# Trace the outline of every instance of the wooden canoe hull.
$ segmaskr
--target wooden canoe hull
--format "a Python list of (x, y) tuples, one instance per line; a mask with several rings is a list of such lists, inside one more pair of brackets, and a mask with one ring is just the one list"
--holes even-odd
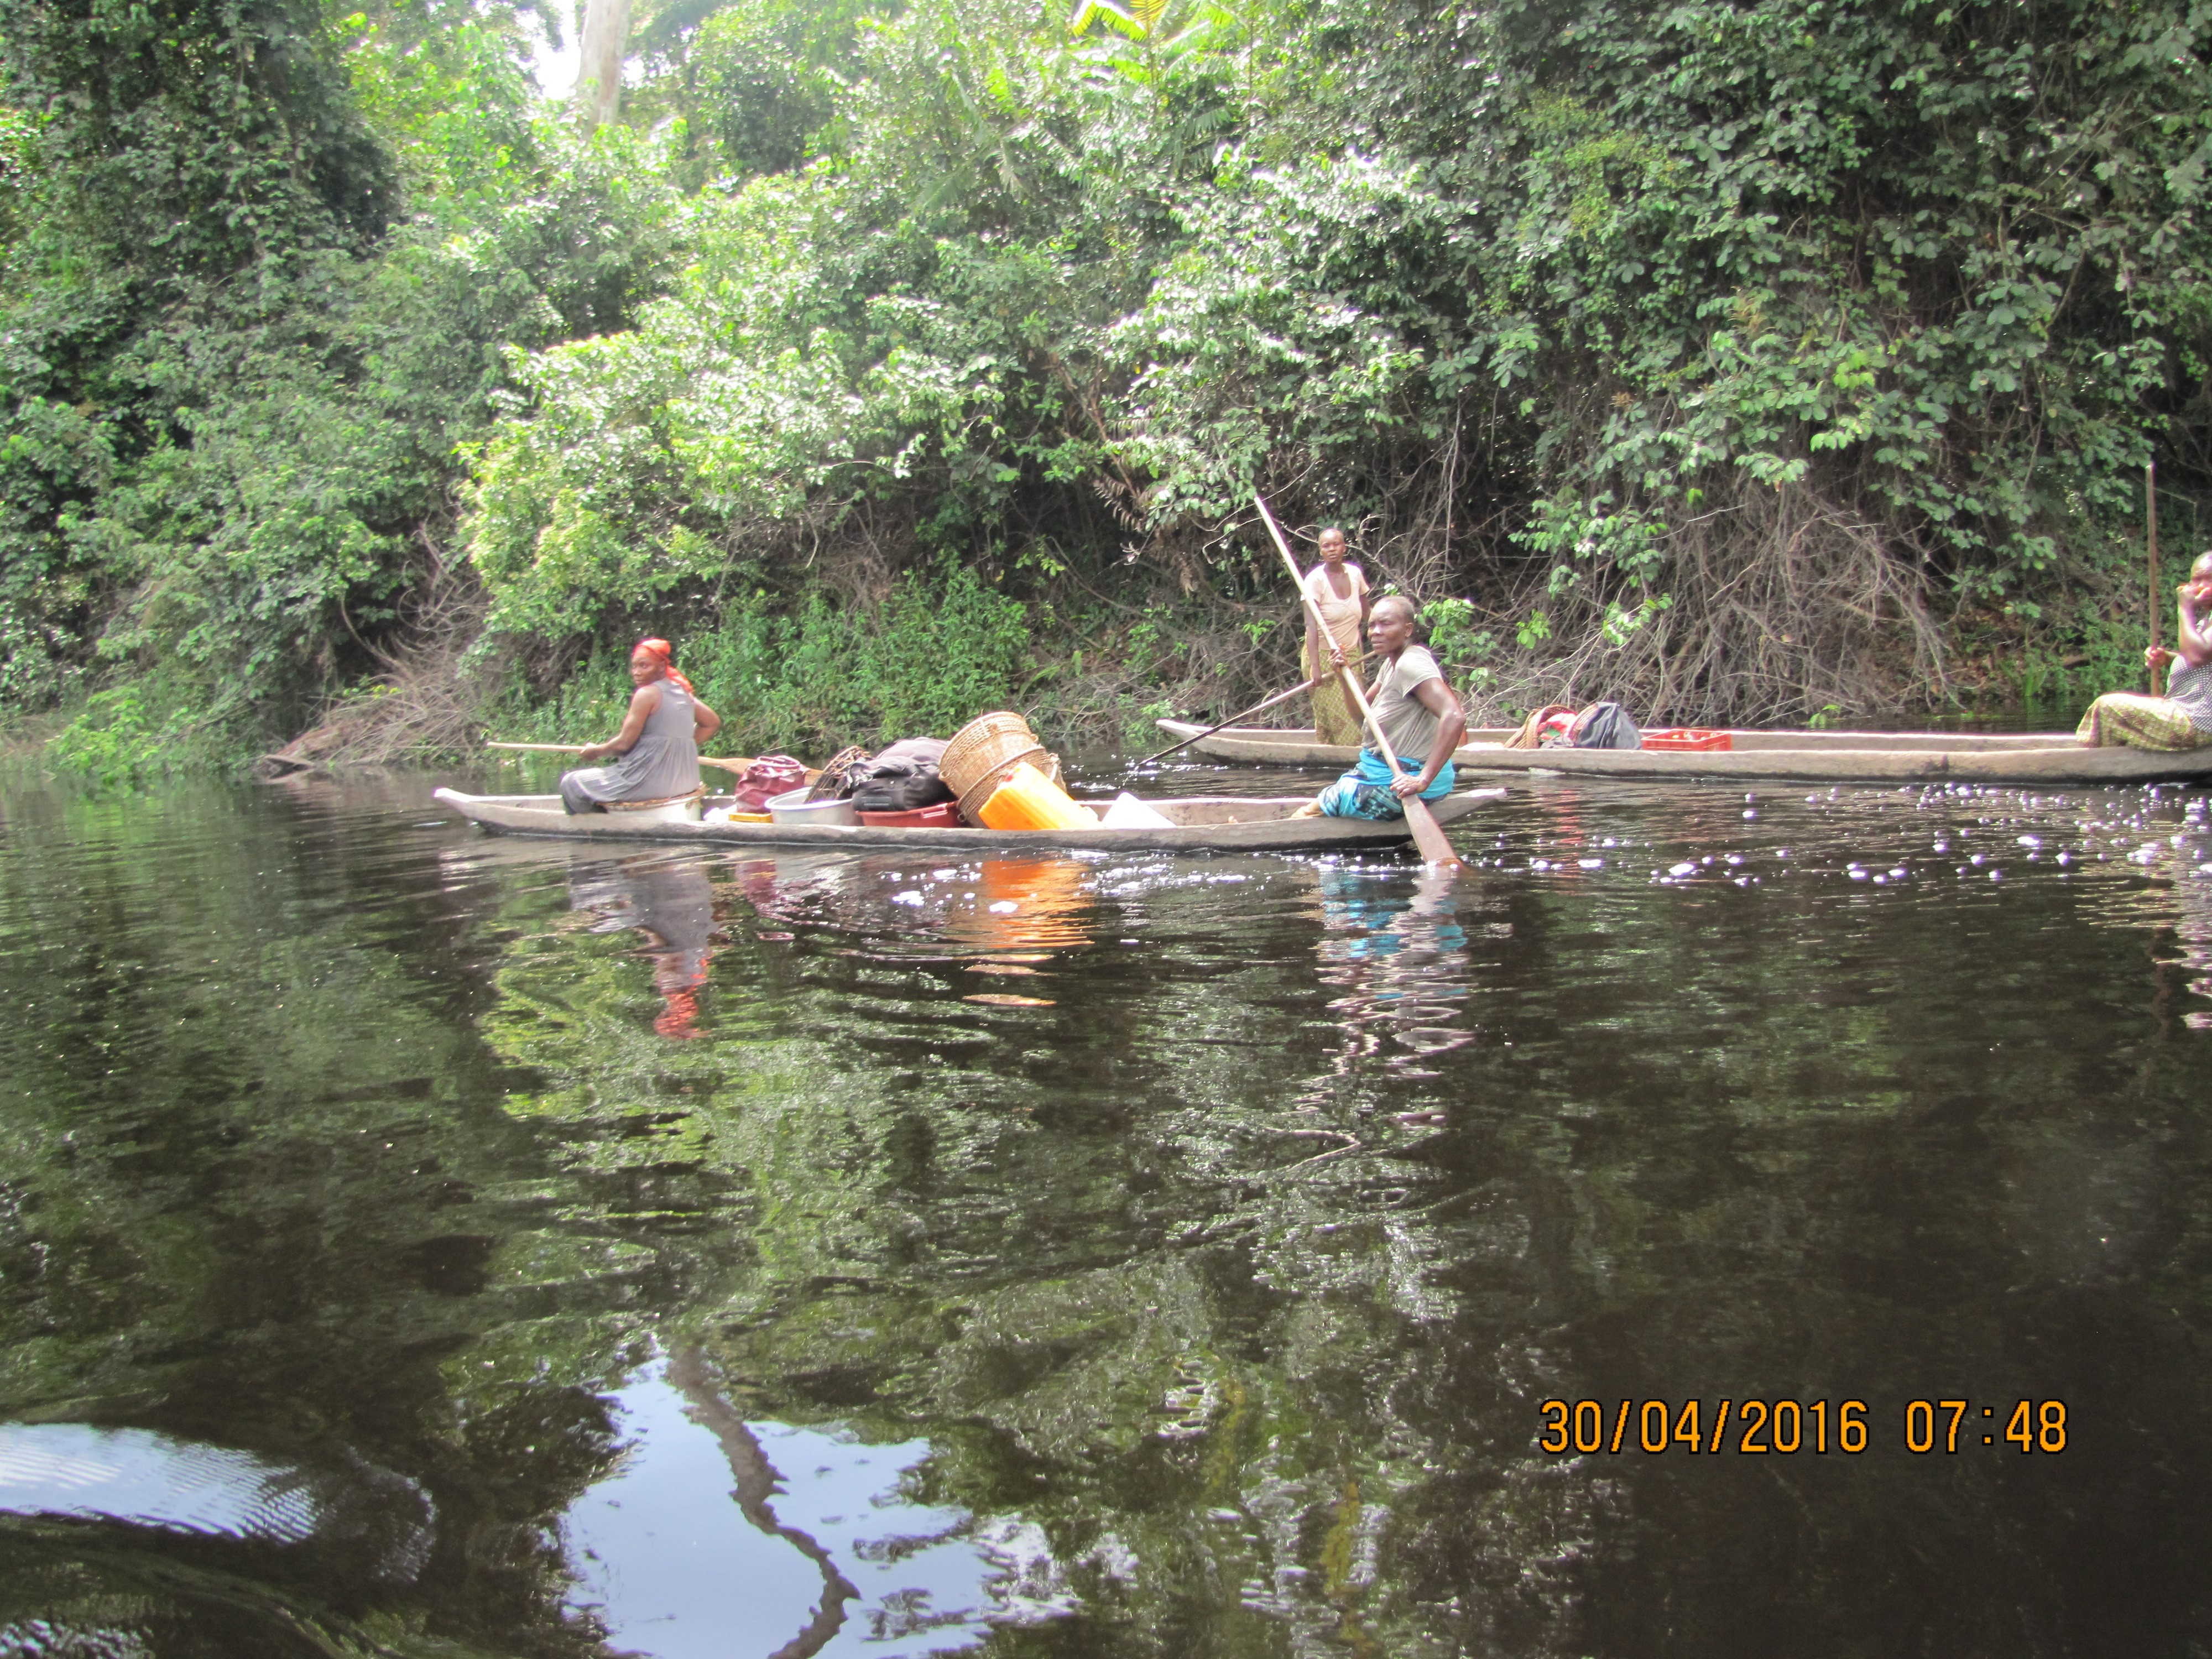
[[(1536, 772), (1611, 777), (1785, 781), (1807, 782), (2129, 785), (2172, 780), (2212, 780), (2212, 747), (2179, 753), (2081, 746), (2068, 733), (2002, 734), (1802, 731), (1730, 732), (1735, 747), (1725, 751), (1571, 749), (1510, 750), (1502, 747), (1511, 729), (1474, 730), (1454, 757), (1460, 771)], [(1215, 758), (1268, 764), (1349, 769), (1358, 752), (1355, 746), (1320, 744), (1310, 730), (1233, 727), (1199, 739), (1192, 747)], [(1161, 720), (1159, 729), (1176, 738), (1188, 738), (1206, 728), (1194, 723)]]
[[(1146, 804), (1176, 821), (1173, 828), (1048, 831), (704, 823), (697, 821), (636, 823), (631, 814), (566, 814), (558, 796), (474, 796), (441, 787), (434, 798), (489, 831), (575, 841), (890, 849), (914, 848), (950, 853), (963, 851), (1297, 851), (1401, 845), (1409, 840), (1405, 823), (1288, 816), (1311, 797), (1152, 799)], [(1504, 787), (1458, 792), (1430, 805), (1437, 820), (1446, 824), (1505, 794)]]

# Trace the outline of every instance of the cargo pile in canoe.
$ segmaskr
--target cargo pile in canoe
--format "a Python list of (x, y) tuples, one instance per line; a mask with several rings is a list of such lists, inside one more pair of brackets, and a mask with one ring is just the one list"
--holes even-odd
[[(1460, 771), (1545, 772), (1608, 777), (1789, 781), (1807, 782), (2128, 785), (2172, 780), (2212, 779), (2212, 747), (2179, 753), (2160, 753), (2121, 747), (2085, 748), (2069, 733), (1994, 734), (1929, 732), (1900, 733), (1835, 731), (1727, 731), (1725, 750), (1506, 749), (1511, 728), (1472, 729), (1454, 758)], [(1348, 769), (1358, 755), (1355, 747), (1319, 743), (1311, 729), (1230, 727), (1198, 738), (1192, 749), (1218, 759), (1298, 767)], [(1195, 723), (1162, 719), (1161, 731), (1188, 738), (1206, 730)]]
[[(590, 841), (648, 841), (690, 844), (967, 849), (1212, 850), (1316, 850), (1399, 845), (1408, 840), (1406, 823), (1291, 816), (1312, 797), (1255, 798), (1148, 799), (1145, 804), (1169, 820), (1168, 828), (1001, 830), (981, 828), (901, 828), (859, 825), (704, 822), (692, 813), (717, 802), (684, 803), (651, 811), (568, 815), (557, 795), (477, 796), (441, 787), (434, 797), (488, 831)], [(1457, 793), (1430, 804), (1437, 820), (1448, 824), (1506, 793), (1495, 787)]]

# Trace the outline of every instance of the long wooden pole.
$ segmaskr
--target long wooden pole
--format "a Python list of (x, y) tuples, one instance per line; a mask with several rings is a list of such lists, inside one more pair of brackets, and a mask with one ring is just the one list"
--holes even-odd
[[(1219, 723), (1162, 750), (1133, 763), (1131, 769), (1135, 770), (1159, 761), (1240, 720), (1265, 711), (1291, 698), (1309, 691), (1335, 675), (1333, 668), (1296, 686), (1273, 695), (1261, 702), (1230, 716)], [(1355, 665), (1366, 660), (1366, 654), (1352, 659)]]
[[(1425, 802), (1416, 796), (1401, 797), (1407, 820), (1417, 848), (1428, 863), (1447, 867), (1462, 864)], [(1305, 590), (1304, 580), (1278, 523), (1261, 496), (1255, 490), (1254, 500), (1317, 633), (1325, 642), (1330, 633), (1312, 596)], [(1395, 780), (1406, 776), (1390, 744), (1375, 717), (1356, 676), (1346, 667), (1339, 674), (1346, 692), (1355, 704)]]
[[(2149, 641), (2154, 649), (2161, 646), (2162, 600), (2158, 570), (2159, 559), (2154, 461), (2146, 462), (2146, 490)], [(2154, 665), (2150, 669), (2150, 688), (2153, 696), (2163, 696), (2166, 675), (2162, 667)]]

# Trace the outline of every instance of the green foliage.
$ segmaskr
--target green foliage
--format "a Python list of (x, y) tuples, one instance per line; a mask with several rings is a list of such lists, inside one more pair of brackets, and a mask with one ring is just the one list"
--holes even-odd
[(1505, 13), (1502, 46), (1539, 30), (1590, 101), (1589, 119), (1656, 160), (1608, 163), (1595, 185), (1589, 137), (1571, 134), (1530, 146), (1520, 173), (1530, 199), (1510, 256), (1526, 275), (1520, 295), (1558, 371), (1577, 373), (1589, 393), (1539, 420), (1568, 487), (1593, 504), (1553, 531), (1640, 574), (1704, 489), (1720, 502), (1749, 487), (1804, 479), (1924, 552), (1964, 587), (2001, 586), (2048, 568), (2058, 552), (2050, 531), (2069, 496), (2117, 515), (2182, 368), (2204, 343), (2203, 252), (2188, 228), (2207, 138), (2203, 20), (2175, 9), (1865, 7), (1845, 12), (1802, 0), (1753, 6), (1696, 5), (1648, 13), (1601, 3), (1562, 20), (1532, 8)]
[[(830, 696), (812, 653), (865, 652), (875, 623), (823, 596), (938, 590), (951, 568), (1034, 613), (1206, 607), (1255, 677), (1285, 667), (1285, 645), (1242, 606), (1281, 603), (1271, 557), (1246, 531), (1255, 486), (1293, 520), (1341, 520), (1381, 549), (1416, 548), (1415, 598), (1469, 591), (1518, 625), (1486, 644), (1451, 615), (1455, 667), (1489, 667), (1514, 696), (1566, 693), (1579, 675), (1681, 707), (1640, 713), (1741, 719), (1902, 693), (1940, 639), (1998, 611), (2060, 636), (2126, 544), (2142, 460), (2157, 453), (2177, 507), (2212, 490), (2212, 293), (2200, 210), (2212, 144), (2211, 21), (2172, 0), (2134, 9), (1628, 0), (1487, 7), (1117, 5), (1039, 11), (1012, 1), (674, 0), (645, 16), (629, 128), (582, 139), (532, 100), (515, 14), (453, 3), (401, 13), (205, 0), (162, 23), (111, 0), (70, 14), (0, 0), (0, 698), (31, 708), (149, 675), (238, 742), (280, 732), (385, 659), (441, 549), (459, 544), (486, 593), (492, 639), (538, 697), (647, 616), (703, 637), (787, 629), (744, 683), (785, 733), (926, 704), (888, 678)], [(1167, 670), (1136, 627), (1125, 662)]]
[[(753, 588), (725, 604), (713, 630), (675, 638), (679, 662), (700, 694), (724, 719), (720, 752), (826, 754), (852, 740), (921, 735), (946, 737), (984, 709), (1021, 707), (1035, 666), (1030, 657), (1035, 622), (1029, 607), (979, 583), (969, 572), (956, 568), (901, 579), (881, 604), (866, 607), (842, 605), (816, 592), (794, 613), (777, 606), (765, 589)], [(539, 709), (521, 695), (504, 714), (502, 728), (560, 741), (601, 734), (618, 726), (629, 694), (625, 645), (599, 652)]]
[[(180, 218), (172, 244), (153, 238), (106, 198), (80, 149), (99, 137), (118, 169), (164, 167), (158, 94), (140, 89), (133, 122), (46, 117), (35, 145), (37, 234), (15, 246), (0, 306), (0, 635), (11, 647), (0, 695), (31, 708), (70, 696), (87, 674), (146, 683), (148, 705), (175, 709), (210, 749), (264, 743), (295, 732), (316, 701), (374, 664), (373, 647), (398, 629), (404, 598), (453, 531), (457, 444), (485, 428), (509, 376), (507, 351), (590, 330), (617, 328), (659, 278), (668, 196), (644, 147), (622, 134), (591, 149), (532, 118), (510, 39), (466, 22), (425, 41), (357, 15), (313, 29), (286, 49), (338, 78), (283, 82), (295, 95), (337, 98), (351, 70), (361, 113), (349, 102), (343, 155), (369, 145), (380, 179), (391, 155), (430, 200), (368, 252), (273, 184), (248, 227), (228, 197), (163, 201)], [(70, 87), (83, 66), (53, 32), (10, 42), (13, 94)], [(60, 759), (103, 772), (112, 709), (95, 703)], [(131, 263), (113, 263), (123, 241), (141, 242)], [(144, 258), (167, 267), (158, 286), (149, 283)]]
[(791, 752), (826, 753), (857, 735), (950, 735), (986, 708), (1020, 707), (1031, 636), (1027, 609), (955, 568), (937, 581), (918, 577), (902, 580), (873, 612), (836, 605), (817, 592), (794, 617), (768, 615), (757, 592), (750, 604), (729, 607), (718, 630), (693, 645), (688, 655), (696, 684), (752, 746), (774, 746)]
[(1498, 648), (1495, 632), (1475, 627), (1476, 611), (1470, 600), (1448, 597), (1423, 605), (1419, 614), (1432, 653), (1448, 674), (1486, 677), (1488, 671), (1481, 665)]
[(860, 27), (869, 9), (851, 0), (800, 4), (798, 0), (740, 0), (714, 11), (700, 26), (688, 54), (703, 134), (711, 136), (722, 167), (736, 177), (793, 170), (815, 155), (837, 111), (847, 80), (854, 71)]
[(337, 35), (315, 0), (184, 0), (158, 8), (111, 0), (62, 7), (10, 0), (0, 5), (0, 67), (12, 106), (39, 118), (43, 168), (53, 211), (68, 216), (72, 228), (116, 262), (149, 271), (222, 275), (298, 248), (365, 243), (384, 230), (396, 205), (388, 156), (369, 135), (350, 96)]
[(127, 684), (94, 694), (84, 713), (52, 744), (49, 752), (64, 769), (102, 787), (125, 786), (161, 769), (161, 732), (158, 722), (149, 717), (141, 688)]

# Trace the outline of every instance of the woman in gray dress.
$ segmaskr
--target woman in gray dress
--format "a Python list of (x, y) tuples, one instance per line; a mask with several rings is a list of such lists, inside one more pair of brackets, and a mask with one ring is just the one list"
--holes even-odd
[(630, 673), (635, 689), (620, 732), (609, 742), (585, 745), (580, 752), (586, 761), (619, 755), (617, 763), (567, 772), (560, 780), (560, 793), (569, 814), (604, 811), (606, 801), (657, 800), (684, 795), (698, 787), (699, 746), (720, 729), (720, 717), (697, 698), (688, 679), (672, 666), (672, 647), (663, 639), (641, 640), (630, 656)]

